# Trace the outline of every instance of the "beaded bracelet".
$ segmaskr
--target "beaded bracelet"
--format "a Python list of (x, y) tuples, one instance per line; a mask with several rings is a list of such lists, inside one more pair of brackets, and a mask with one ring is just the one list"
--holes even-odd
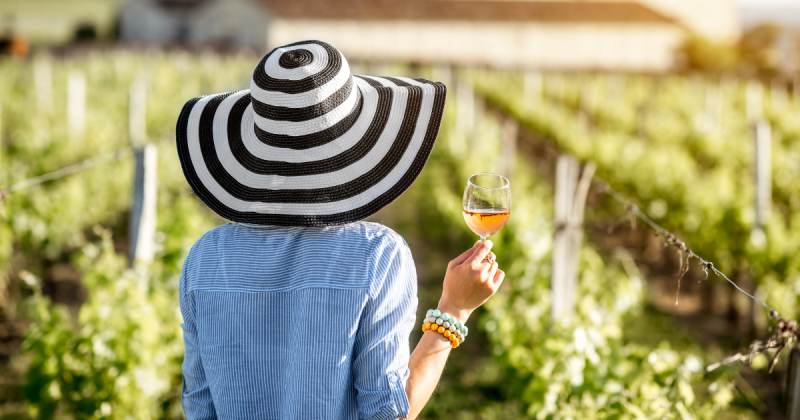
[(424, 332), (431, 330), (442, 334), (451, 341), (452, 348), (457, 348), (465, 339), (468, 334), (468, 327), (454, 317), (437, 309), (435, 310), (432, 309), (427, 311), (422, 330)]

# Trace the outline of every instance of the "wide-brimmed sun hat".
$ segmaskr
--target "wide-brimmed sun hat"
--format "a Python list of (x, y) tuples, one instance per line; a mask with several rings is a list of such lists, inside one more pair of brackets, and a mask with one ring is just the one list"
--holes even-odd
[(233, 221), (269, 225), (312, 226), (334, 225), (357, 221), (375, 213), (401, 195), (419, 175), (430, 154), (439, 130), (445, 102), (446, 88), (442, 83), (399, 77), (352, 76), (346, 58), (331, 45), (320, 41), (303, 41), (274, 49), (263, 58), (254, 71), (249, 90), (223, 93), (191, 99), (182, 109), (177, 125), (177, 147), (184, 174), (197, 196), (222, 217)]

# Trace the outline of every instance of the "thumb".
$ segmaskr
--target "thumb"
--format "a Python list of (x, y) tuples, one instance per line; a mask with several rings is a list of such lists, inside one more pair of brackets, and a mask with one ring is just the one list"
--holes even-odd
[(487, 256), (491, 249), (493, 245), (492, 240), (487, 240), (478, 244), (471, 257), (466, 261), (471, 264), (480, 263)]

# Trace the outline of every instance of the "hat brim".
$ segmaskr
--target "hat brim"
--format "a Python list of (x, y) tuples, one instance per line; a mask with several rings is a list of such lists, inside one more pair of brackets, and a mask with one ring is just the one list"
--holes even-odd
[(178, 153), (184, 173), (195, 194), (220, 216), (233, 221), (268, 225), (319, 226), (343, 224), (364, 219), (393, 201), (408, 189), (424, 167), (436, 139), (444, 110), (446, 89), (443, 84), (420, 79), (354, 76), (354, 86), (359, 89), (359, 110), (341, 134), (309, 147), (298, 148), (280, 147), (257, 133), (249, 90), (225, 93), (192, 99), (182, 109), (176, 129)]

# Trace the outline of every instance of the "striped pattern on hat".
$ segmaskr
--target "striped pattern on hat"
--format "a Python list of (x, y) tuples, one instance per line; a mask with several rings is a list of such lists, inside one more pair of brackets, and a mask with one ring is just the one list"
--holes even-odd
[(254, 71), (250, 89), (196, 98), (184, 105), (177, 124), (177, 146), (184, 173), (196, 194), (217, 213), (230, 220), (259, 224), (313, 226), (347, 223), (365, 218), (391, 202), (407, 189), (420, 173), (433, 147), (441, 121), (446, 93), (445, 85), (421, 79), (394, 77), (352, 76), (345, 57), (331, 45), (318, 41), (305, 41), (274, 49), (264, 57)]

